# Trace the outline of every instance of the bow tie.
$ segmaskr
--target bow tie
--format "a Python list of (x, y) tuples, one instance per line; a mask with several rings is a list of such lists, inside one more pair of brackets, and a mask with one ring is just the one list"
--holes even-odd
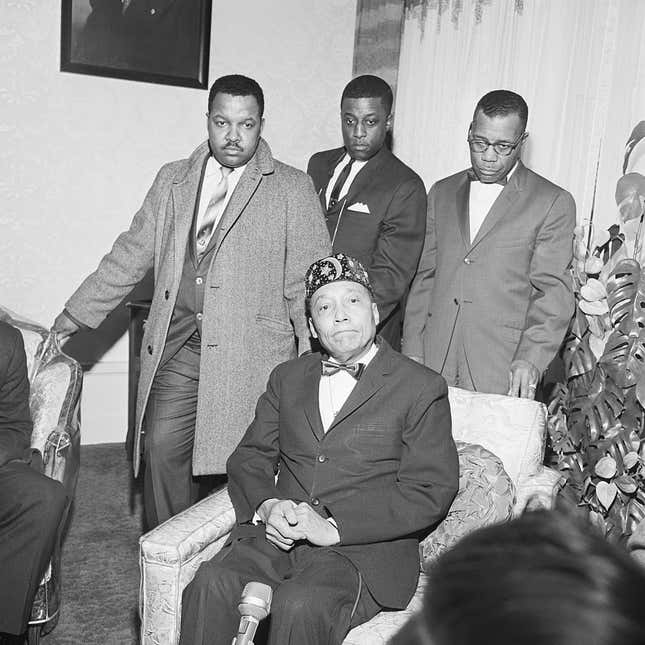
[[(467, 176), (470, 182), (478, 182), (481, 180), (477, 176), (472, 168), (467, 170)], [(507, 175), (495, 181), (490, 183), (500, 184), (498, 185), (505, 186), (508, 181)], [(480, 182), (483, 183), (488, 183), (486, 182)]]
[(346, 364), (340, 364), (329, 361), (323, 360), (321, 362), (321, 372), (323, 376), (330, 376), (337, 373), (342, 370), (347, 372), (357, 380), (361, 377), (366, 366), (364, 363)]

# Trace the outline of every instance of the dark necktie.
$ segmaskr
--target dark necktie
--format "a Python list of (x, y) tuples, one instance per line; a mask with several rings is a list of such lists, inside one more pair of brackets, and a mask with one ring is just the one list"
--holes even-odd
[(328, 205), (328, 210), (334, 207), (338, 203), (338, 199), (342, 188), (347, 180), (354, 162), (354, 159), (350, 159), (349, 163), (346, 164), (341, 171), (333, 187), (330, 197)]
[(321, 372), (323, 376), (330, 376), (337, 373), (342, 370), (347, 372), (357, 380), (360, 379), (366, 366), (364, 363), (359, 363), (346, 365), (324, 360), (321, 360)]
[[(479, 179), (472, 168), (467, 170), (467, 174), (469, 181), (474, 182), (479, 182)], [(498, 184), (504, 186), (507, 184), (508, 180), (507, 176), (505, 176), (494, 182), (489, 182), (492, 183)], [(484, 181), (480, 183), (485, 183)]]

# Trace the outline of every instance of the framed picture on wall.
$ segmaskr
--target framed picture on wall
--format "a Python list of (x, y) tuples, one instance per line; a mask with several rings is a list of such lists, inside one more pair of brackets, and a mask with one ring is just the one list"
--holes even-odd
[(207, 89), (209, 60), (211, 13), (211, 0), (62, 0), (61, 29), (61, 71)]

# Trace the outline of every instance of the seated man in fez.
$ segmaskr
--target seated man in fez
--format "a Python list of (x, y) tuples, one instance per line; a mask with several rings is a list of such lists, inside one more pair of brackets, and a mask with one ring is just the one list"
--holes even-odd
[(528, 108), (522, 96), (507, 90), (492, 90), (478, 101), (467, 133), (472, 167), (437, 182), (429, 192), (426, 238), (421, 258), (407, 301), (403, 333), (403, 352), (444, 375), (449, 385), (484, 392), (534, 398), (538, 382), (559, 349), (575, 306), (570, 272), (573, 232), (576, 220), (574, 199), (568, 192), (524, 166), (519, 156), (527, 135)]
[(401, 349), (402, 318), (407, 292), (414, 276), (422, 249), (426, 218), (426, 194), (424, 184), (418, 175), (391, 153), (386, 144), (387, 133), (391, 130), (393, 95), (390, 86), (378, 76), (364, 75), (351, 80), (343, 91), (341, 101), (341, 122), (344, 147), (315, 153), (309, 161), (307, 172), (312, 177), (325, 214), (334, 252), (343, 252), (358, 259), (368, 271), (380, 317), (379, 333), (396, 351)]
[(29, 385), (25, 352), (21, 332), (5, 322), (0, 321), (0, 644), (23, 644), (34, 596), (52, 553), (67, 499), (63, 486), (40, 472), (42, 461), (39, 454), (30, 448), (32, 425), (29, 404)]
[(238, 520), (227, 545), (214, 559), (202, 565), (184, 593), (180, 644), (230, 645), (240, 620), (236, 607), (243, 587), (251, 580), (267, 584), (274, 590), (271, 614), (267, 620), (268, 642), (256, 637), (256, 645), (340, 645), (350, 628), (370, 619), (383, 608), (403, 609), (416, 589), (419, 568), (418, 543), (445, 515), (458, 488), (458, 460), (452, 434), (446, 383), (439, 375), (392, 350), (388, 343), (375, 335), (379, 317), (367, 273), (358, 261), (340, 253), (313, 263), (305, 277), (311, 331), (327, 353), (305, 355), (277, 366), (270, 376), (267, 389), (258, 401), (255, 418), (228, 462), (229, 492)]

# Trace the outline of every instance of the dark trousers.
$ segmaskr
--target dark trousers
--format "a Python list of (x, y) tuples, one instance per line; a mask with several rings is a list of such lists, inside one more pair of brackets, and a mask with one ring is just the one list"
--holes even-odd
[(51, 556), (67, 502), (67, 496), (62, 485), (30, 467), (26, 462), (12, 461), (0, 468), (0, 632), (19, 635), (26, 630), (35, 593)]
[(348, 559), (329, 548), (300, 545), (287, 552), (282, 551), (264, 539), (263, 527), (258, 527), (258, 537), (245, 537), (226, 547), (211, 560), (201, 564), (193, 580), (185, 589), (183, 595), (180, 645), (230, 645), (237, 632), (240, 616), (237, 607), (244, 585), (251, 581), (266, 583), (274, 589), (269, 619), (261, 622), (254, 640), (255, 645), (336, 645), (341, 643), (349, 630), (373, 617), (381, 609), (363, 583), (358, 571)]
[(200, 483), (192, 474), (192, 457), (196, 417), (200, 359), (199, 347), (188, 341), (176, 354), (160, 367), (153, 381), (145, 416), (144, 458), (145, 462), (144, 481), (144, 504), (147, 528), (151, 529), (176, 514), (189, 507), (199, 499)]

